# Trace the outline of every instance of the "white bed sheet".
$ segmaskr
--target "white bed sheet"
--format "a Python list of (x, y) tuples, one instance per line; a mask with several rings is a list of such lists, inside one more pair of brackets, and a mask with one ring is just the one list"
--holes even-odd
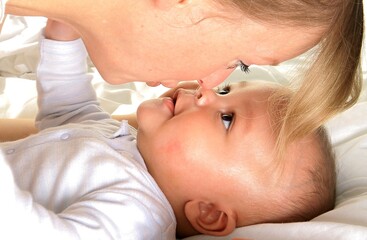
[[(280, 224), (263, 224), (239, 228), (230, 236), (219, 238), (204, 236), (196, 236), (186, 240), (228, 239), (239, 237), (261, 240), (269, 239), (273, 240), (300, 239), (326, 240), (349, 239), (354, 240), (367, 239), (367, 95), (365, 89), (358, 104), (345, 112), (338, 115), (327, 124), (336, 153), (337, 157), (337, 204), (335, 209), (316, 218), (309, 222)], [(34, 118), (37, 111), (36, 98), (35, 75), (38, 59), (38, 40), (40, 32), (46, 22), (44, 18), (29, 18), (9, 16), (6, 21), (0, 39), (0, 118)], [(102, 80), (94, 67), (90, 63), (90, 73), (94, 75), (93, 83), (102, 107), (112, 114), (132, 113), (143, 100), (158, 96), (167, 89), (163, 87), (149, 88), (143, 83), (132, 83), (115, 86), (109, 85)], [(251, 74), (245, 76), (238, 70), (231, 75), (230, 81), (259, 79), (279, 82), (283, 84), (287, 84), (296, 66), (303, 58), (299, 57), (282, 64), (278, 67), (251, 67)], [(365, 54), (364, 52), (363, 65), (365, 86), (367, 81)]]

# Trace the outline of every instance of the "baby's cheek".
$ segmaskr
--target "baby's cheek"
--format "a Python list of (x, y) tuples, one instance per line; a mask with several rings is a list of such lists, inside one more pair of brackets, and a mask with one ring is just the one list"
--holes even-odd
[(176, 127), (166, 128), (165, 133), (159, 140), (161, 145), (159, 150), (164, 154), (167, 161), (179, 161), (183, 164), (187, 159), (192, 153), (193, 147), (192, 145), (196, 138), (192, 135), (193, 130), (186, 127), (178, 127), (176, 123)]
[(183, 147), (181, 141), (180, 141), (176, 139), (172, 139), (174, 140), (170, 140), (164, 143), (161, 149), (162, 149), (163, 154), (164, 154), (167, 156), (175, 157), (176, 158), (183, 153), (183, 151), (182, 153)]

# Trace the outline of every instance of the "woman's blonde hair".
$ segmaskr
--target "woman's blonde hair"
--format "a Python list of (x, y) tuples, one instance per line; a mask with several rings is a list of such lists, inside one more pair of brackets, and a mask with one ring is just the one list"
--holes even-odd
[(287, 26), (314, 27), (325, 27), (327, 30), (323, 36), (313, 62), (304, 75), (300, 86), (290, 100), (284, 120), (280, 128), (279, 145), (284, 146), (296, 139), (306, 135), (321, 126), (324, 122), (337, 113), (346, 109), (356, 102), (360, 94), (362, 86), (360, 62), (364, 26), (363, 19), (363, 0), (259, 0), (255, 1), (241, 0), (219, 0), (221, 4), (226, 5), (230, 4), (243, 12), (249, 17), (255, 20), (271, 24), (276, 18), (276, 24)]

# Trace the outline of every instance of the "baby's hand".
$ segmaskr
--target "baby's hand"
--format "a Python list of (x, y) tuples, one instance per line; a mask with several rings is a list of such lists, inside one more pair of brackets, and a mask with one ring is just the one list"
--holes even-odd
[(69, 26), (63, 23), (53, 20), (48, 19), (46, 27), (45, 30), (45, 37), (48, 39), (60, 41), (72, 41), (77, 39), (81, 36), (73, 29)]

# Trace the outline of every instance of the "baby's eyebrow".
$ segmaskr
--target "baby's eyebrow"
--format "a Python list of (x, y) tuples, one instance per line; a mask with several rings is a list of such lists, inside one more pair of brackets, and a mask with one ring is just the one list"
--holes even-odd
[(230, 88), (229, 89), (231, 90), (232, 93), (233, 90), (242, 89), (242, 88), (246, 87), (247, 83), (247, 81), (241, 81), (237, 82), (232, 82), (226, 83), (226, 86)]
[(242, 115), (235, 114), (232, 124), (232, 131), (230, 131), (230, 135), (231, 133), (234, 137), (235, 136), (242, 138), (249, 134), (249, 126), (252, 124), (247, 124), (245, 117), (241, 116)]

